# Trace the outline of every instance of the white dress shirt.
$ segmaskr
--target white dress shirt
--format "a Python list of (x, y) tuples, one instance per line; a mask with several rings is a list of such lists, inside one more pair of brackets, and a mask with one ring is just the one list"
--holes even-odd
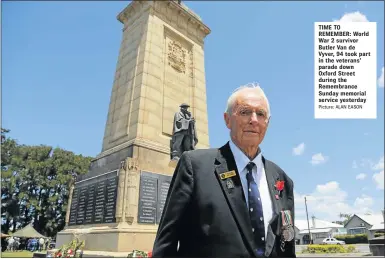
[(246, 201), (247, 206), (249, 206), (248, 199), (247, 180), (246, 175), (248, 171), (245, 166), (250, 162), (254, 162), (256, 166), (255, 165), (252, 171), (253, 177), (258, 187), (260, 193), (260, 197), (262, 201), (263, 212), (263, 216), (265, 231), (265, 237), (266, 239), (269, 221), (271, 220), (273, 213), (272, 203), (269, 190), (265, 171), (264, 166), (262, 162), (262, 156), (261, 152), (251, 161), (230, 139), (230, 148), (233, 154), (240, 177)]

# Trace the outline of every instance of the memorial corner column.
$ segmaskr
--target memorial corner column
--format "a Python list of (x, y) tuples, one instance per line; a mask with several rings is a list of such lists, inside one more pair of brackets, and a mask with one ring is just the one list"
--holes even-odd
[(128, 157), (128, 158), (122, 161), (121, 162), (118, 175), (118, 187), (117, 194), (116, 213), (115, 217), (119, 227), (127, 227), (127, 225), (132, 225), (137, 214), (138, 203), (137, 194), (138, 187), (137, 186), (138, 164), (138, 159)]
[(120, 225), (125, 224), (124, 209), (125, 198), (127, 190), (127, 164), (126, 160), (122, 160), (124, 161), (121, 161), (118, 176), (118, 184), (117, 195), (116, 210), (115, 214), (116, 222)]
[(139, 175), (139, 163), (138, 159), (134, 158), (127, 158), (126, 162), (127, 166), (126, 183), (126, 192), (124, 200), (125, 203), (124, 210), (125, 221), (130, 225), (134, 224), (135, 220), (138, 215), (138, 209)]
[(74, 188), (74, 184), (72, 183), (70, 187), (69, 193), (69, 197), (67, 207), (65, 221), (65, 227), (68, 227), (70, 216), (71, 207), (72, 203), (72, 199)]

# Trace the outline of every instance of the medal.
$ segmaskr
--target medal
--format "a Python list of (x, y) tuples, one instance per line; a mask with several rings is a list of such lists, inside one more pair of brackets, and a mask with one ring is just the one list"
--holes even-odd
[(228, 189), (233, 189), (234, 188), (234, 184), (232, 180), (230, 179), (229, 178), (226, 182), (226, 185)]
[(294, 229), (291, 215), (289, 210), (284, 210), (286, 211), (281, 211), (282, 225), (281, 244), (281, 250), (284, 251), (285, 251), (285, 242), (289, 242), (293, 240), (295, 236), (295, 232)]
[(283, 239), (287, 242), (291, 242), (289, 241), (293, 240), (294, 236), (294, 230), (292, 226), (291, 225), (287, 225), (289, 226), (283, 227), (283, 229), (282, 233)]

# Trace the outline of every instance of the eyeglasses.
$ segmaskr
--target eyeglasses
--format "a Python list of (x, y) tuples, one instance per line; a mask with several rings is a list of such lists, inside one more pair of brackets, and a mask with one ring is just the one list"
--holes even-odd
[(240, 109), (235, 113), (238, 115), (244, 118), (250, 119), (255, 112), (258, 121), (261, 122), (267, 123), (268, 119), (266, 112), (262, 110), (253, 111), (252, 109), (242, 108), (244, 109)]

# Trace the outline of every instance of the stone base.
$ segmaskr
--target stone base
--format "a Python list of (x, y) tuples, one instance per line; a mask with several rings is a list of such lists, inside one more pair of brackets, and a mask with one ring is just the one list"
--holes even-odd
[(127, 252), (127, 254), (135, 249), (145, 251), (147, 252), (152, 251), (156, 235), (157, 228), (153, 226), (146, 227), (148, 228), (129, 226), (128, 227), (106, 228), (93, 228), (71, 229), (67, 229), (62, 231), (57, 234), (56, 243), (56, 248), (60, 248), (63, 244), (67, 244), (77, 236), (80, 240), (85, 240), (85, 246), (82, 250), (89, 251), (120, 252)]
[(169, 164), (167, 165), (172, 168), (176, 168), (178, 161), (179, 160), (170, 160)]

